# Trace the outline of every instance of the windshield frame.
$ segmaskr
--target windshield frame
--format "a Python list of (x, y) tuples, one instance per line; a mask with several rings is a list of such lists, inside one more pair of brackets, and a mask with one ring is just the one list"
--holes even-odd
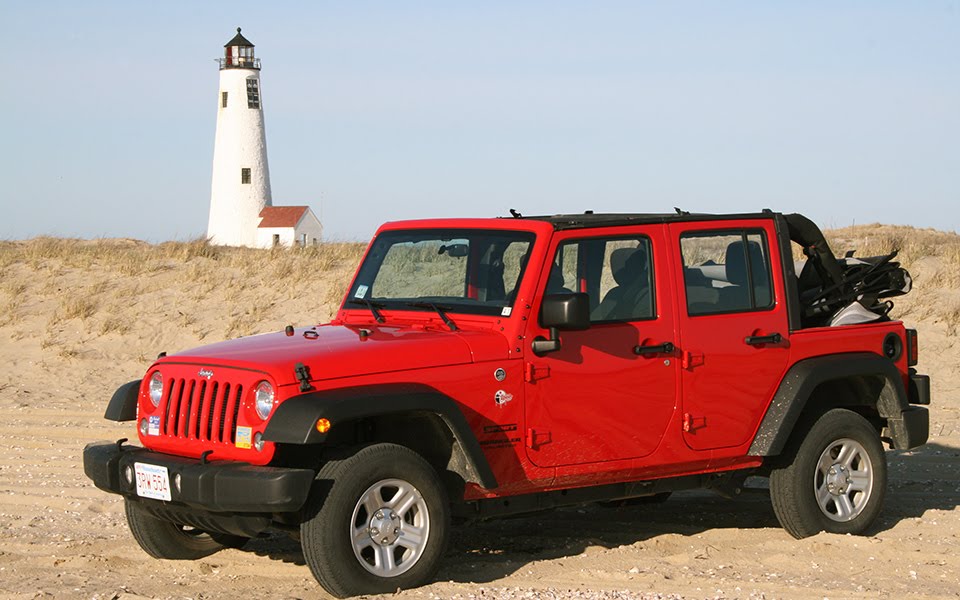
[[(369, 301), (385, 311), (429, 312), (436, 314), (435, 310), (426, 305), (416, 306), (412, 304), (432, 303), (442, 308), (445, 313), (504, 317), (511, 314), (521, 285), (529, 270), (528, 264), (539, 238), (536, 232), (522, 229), (510, 229), (491, 227), (453, 227), (440, 227), (381, 230), (371, 242), (342, 303), (341, 310), (368, 310), (352, 301)], [(465, 276), (463, 297), (455, 296), (425, 295), (397, 297), (385, 297), (368, 294), (380, 272), (389, 249), (398, 243), (434, 241), (439, 242), (464, 239), (469, 241)], [(526, 242), (528, 246), (522, 256), (514, 287), (510, 290), (508, 278), (503, 278), (504, 295), (502, 299), (480, 301), (469, 297), (471, 285), (477, 284), (479, 268), (490, 268), (490, 264), (480, 262), (492, 243), (509, 243)]]

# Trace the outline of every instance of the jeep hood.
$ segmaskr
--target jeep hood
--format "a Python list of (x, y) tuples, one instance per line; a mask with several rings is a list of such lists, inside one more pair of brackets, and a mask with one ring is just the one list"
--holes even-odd
[(399, 326), (395, 327), (381, 326), (365, 328), (369, 335), (362, 335), (360, 327), (326, 325), (295, 330), (291, 336), (281, 332), (241, 338), (200, 347), (164, 357), (159, 363), (185, 363), (203, 366), (247, 369), (269, 373), (279, 386), (297, 383), (294, 367), (299, 362), (309, 367), (312, 382), (380, 373), (437, 367), (507, 358), (509, 349), (506, 340), (500, 333), (491, 331), (453, 331)]

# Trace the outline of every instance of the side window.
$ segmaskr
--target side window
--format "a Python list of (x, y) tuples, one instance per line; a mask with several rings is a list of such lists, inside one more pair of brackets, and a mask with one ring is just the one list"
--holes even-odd
[(768, 245), (763, 231), (745, 230), (737, 231), (709, 232), (683, 235), (680, 240), (688, 314), (700, 315), (749, 311), (766, 309), (773, 306)]
[(565, 291), (584, 291), (590, 296), (591, 322), (596, 323), (650, 319), (656, 316), (651, 242), (647, 237), (591, 238), (564, 243), (559, 247), (546, 293), (555, 293)]

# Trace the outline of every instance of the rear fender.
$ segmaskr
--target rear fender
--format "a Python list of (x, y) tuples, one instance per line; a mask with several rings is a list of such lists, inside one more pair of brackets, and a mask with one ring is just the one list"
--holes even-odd
[(755, 456), (774, 456), (781, 453), (817, 387), (827, 382), (848, 380), (852, 378), (872, 378), (878, 383), (879, 391), (875, 398), (860, 396), (844, 397), (838, 405), (869, 405), (874, 407), (879, 415), (887, 421), (894, 447), (900, 449), (915, 447), (925, 443), (926, 435), (917, 432), (917, 428), (906, 424), (908, 414), (913, 415), (917, 407), (910, 407), (902, 376), (894, 363), (885, 357), (870, 353), (846, 353), (807, 359), (796, 363), (784, 377), (759, 427), (748, 454)]

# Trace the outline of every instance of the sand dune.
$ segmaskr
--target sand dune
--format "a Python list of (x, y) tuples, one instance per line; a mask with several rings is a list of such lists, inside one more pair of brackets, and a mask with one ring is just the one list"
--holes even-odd
[[(79, 241), (44, 238), (25, 242), (0, 242), (0, 455), (0, 594), (6, 597), (135, 598), (324, 597), (305, 566), (297, 544), (281, 536), (253, 541), (243, 550), (227, 550), (197, 562), (154, 561), (141, 551), (128, 533), (119, 499), (95, 489), (82, 473), (81, 450), (88, 441), (134, 436), (130, 425), (109, 423), (100, 417), (115, 386), (140, 376), (157, 353), (331, 318), (363, 247), (357, 244), (330, 244), (304, 251), (217, 249), (200, 242), (152, 245), (132, 240)], [(879, 254), (896, 245), (915, 278), (916, 291), (898, 301), (895, 313), (921, 332), (921, 370), (934, 376), (931, 443), (917, 451), (889, 453), (891, 483), (885, 511), (872, 537), (821, 535), (796, 542), (778, 527), (764, 489), (754, 489), (732, 502), (702, 491), (678, 494), (664, 504), (615, 508), (584, 507), (458, 529), (436, 584), (399, 594), (406, 598), (561, 597), (600, 592), (609, 597), (776, 598), (954, 598), (960, 595), (960, 420), (957, 331), (960, 320), (960, 238), (952, 233), (874, 225), (830, 232), (837, 254), (856, 246), (862, 255)]]

